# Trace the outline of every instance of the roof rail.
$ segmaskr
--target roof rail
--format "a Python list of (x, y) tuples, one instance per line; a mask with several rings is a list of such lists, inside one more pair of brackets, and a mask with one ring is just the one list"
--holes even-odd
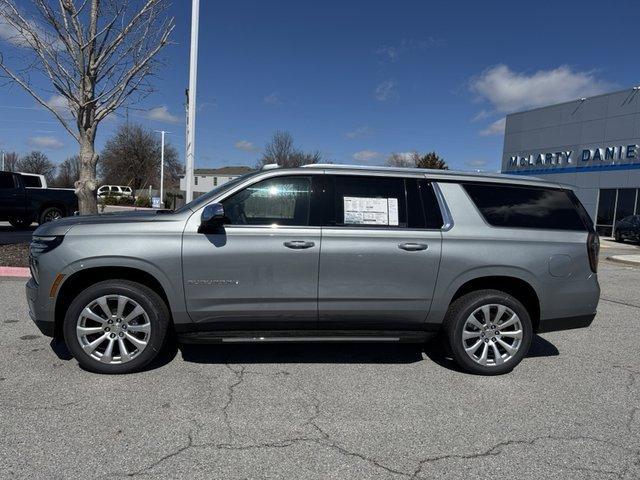
[(302, 168), (329, 168), (337, 166), (335, 165), (337, 164), (325, 163), (316, 163), (314, 164), (308, 164), (302, 165)]
[(281, 167), (276, 163), (270, 163), (262, 166), (261, 170), (263, 171), (277, 169)]

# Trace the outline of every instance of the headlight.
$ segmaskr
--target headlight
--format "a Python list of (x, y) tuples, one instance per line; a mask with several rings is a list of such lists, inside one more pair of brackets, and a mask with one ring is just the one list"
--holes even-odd
[(34, 256), (49, 252), (61, 244), (65, 236), (34, 236), (30, 245), (30, 254)]
[(31, 275), (37, 284), (39, 282), (38, 261), (38, 257), (43, 254), (49, 252), (61, 244), (64, 238), (63, 236), (34, 236), (30, 244), (29, 255), (29, 264)]

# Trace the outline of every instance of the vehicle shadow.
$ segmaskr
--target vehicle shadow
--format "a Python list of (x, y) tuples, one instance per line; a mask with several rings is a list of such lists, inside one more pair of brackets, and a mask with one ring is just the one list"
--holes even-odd
[[(163, 367), (172, 361), (179, 351), (184, 361), (203, 364), (263, 364), (267, 363), (282, 364), (296, 363), (357, 364), (409, 364), (423, 361), (425, 356), (435, 363), (447, 369), (459, 372), (463, 372), (448, 354), (441, 342), (435, 339), (425, 345), (419, 344), (354, 343), (334, 344), (218, 344), (196, 345), (170, 343), (157, 358), (141, 371), (148, 371)], [(536, 334), (526, 358), (557, 356), (559, 352), (555, 345)], [(51, 340), (50, 347), (59, 359), (67, 361), (73, 358), (63, 341)]]
[[(459, 372), (464, 372), (454, 361), (444, 347), (443, 342), (431, 341), (425, 350), (426, 355), (435, 363), (445, 368)], [(550, 357), (559, 355), (559, 351), (556, 346), (544, 338), (538, 335), (534, 335), (529, 351), (524, 358)]]
[(334, 344), (330, 343), (320, 344), (243, 344), (179, 345), (179, 349), (185, 361), (197, 363), (218, 364), (299, 363), (338, 363), (355, 364), (359, 363), (378, 364), (405, 364), (418, 362), (423, 360), (422, 353), (423, 349), (422, 345), (414, 344), (354, 343)]

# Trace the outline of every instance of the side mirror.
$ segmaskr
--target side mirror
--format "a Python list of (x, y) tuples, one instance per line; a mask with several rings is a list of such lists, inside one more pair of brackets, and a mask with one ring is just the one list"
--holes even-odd
[(214, 203), (206, 206), (202, 212), (201, 217), (201, 223), (199, 228), (199, 232), (205, 232), (221, 228), (227, 219), (225, 215), (223, 205), (219, 203)]

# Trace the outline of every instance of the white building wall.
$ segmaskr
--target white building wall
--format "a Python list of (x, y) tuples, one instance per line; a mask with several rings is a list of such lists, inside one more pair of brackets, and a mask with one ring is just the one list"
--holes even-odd
[[(199, 175), (195, 174), (192, 184), (193, 191), (199, 193), (204, 193), (208, 192), (217, 186), (219, 186), (237, 177), (237, 175), (235, 176)], [(180, 189), (186, 191), (186, 178), (182, 177), (180, 180)]]

